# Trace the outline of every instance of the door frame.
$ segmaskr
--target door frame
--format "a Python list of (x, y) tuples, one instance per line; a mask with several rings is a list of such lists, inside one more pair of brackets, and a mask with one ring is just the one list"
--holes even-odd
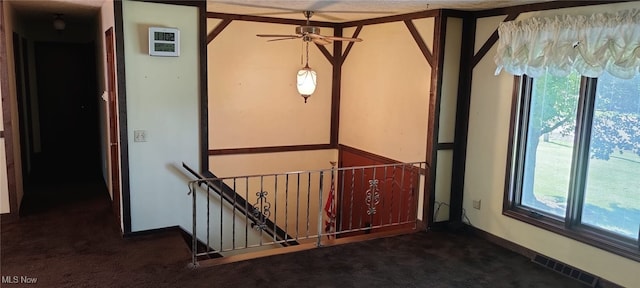
[(109, 156), (110, 184), (112, 195), (112, 208), (122, 233), (121, 206), (121, 197), (122, 199), (120, 184), (120, 153), (118, 119), (118, 105), (116, 93), (116, 82), (114, 37), (114, 29), (111, 27), (105, 31), (105, 54), (106, 58), (107, 90), (108, 128)]

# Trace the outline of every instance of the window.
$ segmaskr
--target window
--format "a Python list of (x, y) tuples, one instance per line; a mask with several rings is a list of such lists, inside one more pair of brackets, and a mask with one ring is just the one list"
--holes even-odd
[(640, 258), (640, 74), (631, 79), (620, 79), (605, 73), (598, 78), (582, 77), (575, 72), (565, 77), (556, 77), (547, 73), (534, 79), (526, 76), (516, 77), (515, 102), (513, 110), (512, 134), (505, 200), (505, 214), (544, 228), (639, 261)]

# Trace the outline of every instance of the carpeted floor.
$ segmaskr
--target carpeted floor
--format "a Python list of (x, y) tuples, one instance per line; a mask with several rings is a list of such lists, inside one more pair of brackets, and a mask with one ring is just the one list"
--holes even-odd
[(27, 214), (16, 222), (3, 224), (1, 228), (1, 253), (0, 272), (1, 276), (23, 276), (37, 278), (37, 284), (2, 284), (1, 287), (582, 287), (578, 282), (533, 264), (529, 259), (472, 236), (440, 232), (421, 232), (409, 235), (335, 246), (193, 270), (186, 267), (190, 258), (188, 247), (178, 230), (156, 235), (124, 240), (119, 234), (105, 189), (96, 181), (63, 184), (32, 189), (31, 194), (25, 200)]

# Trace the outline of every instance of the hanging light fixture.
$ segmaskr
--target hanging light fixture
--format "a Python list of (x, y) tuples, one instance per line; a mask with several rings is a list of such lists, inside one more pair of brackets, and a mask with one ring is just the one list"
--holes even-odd
[(56, 30), (61, 31), (65, 29), (66, 28), (66, 24), (62, 17), (63, 14), (55, 14), (55, 17), (53, 21), (53, 28)]
[(308, 62), (308, 49), (309, 43), (305, 38), (306, 46), (306, 59), (305, 66), (297, 72), (297, 89), (300, 94), (304, 99), (305, 103), (307, 103), (307, 99), (315, 92), (317, 82), (316, 81), (317, 76), (315, 71), (309, 67)]

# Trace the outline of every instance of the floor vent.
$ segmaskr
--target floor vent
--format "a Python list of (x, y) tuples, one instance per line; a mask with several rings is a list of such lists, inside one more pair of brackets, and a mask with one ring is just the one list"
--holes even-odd
[(574, 279), (584, 284), (588, 285), (595, 288), (598, 282), (598, 277), (563, 263), (547, 257), (542, 255), (536, 254), (531, 261), (552, 270), (569, 277)]

